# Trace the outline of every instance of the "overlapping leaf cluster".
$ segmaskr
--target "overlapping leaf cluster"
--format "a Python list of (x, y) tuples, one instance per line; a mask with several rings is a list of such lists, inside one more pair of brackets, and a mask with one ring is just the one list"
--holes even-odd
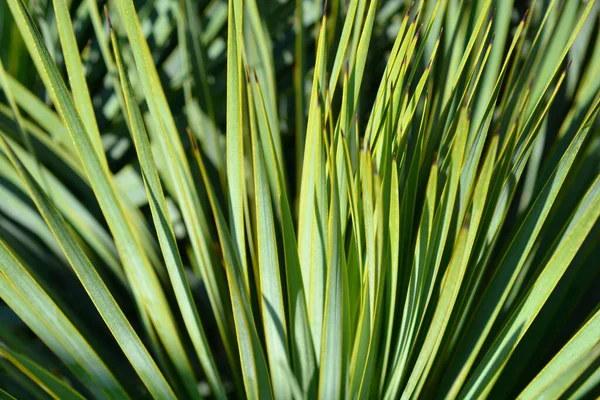
[(600, 391), (600, 300), (597, 295), (600, 217), (600, 77), (599, 7), (592, 1), (534, 1), (526, 11), (512, 1), (422, 1), (415, 4), (378, 0), (267, 2), (236, 0), (206, 2), (111, 0), (104, 5), (105, 16), (95, 0), (26, 3), (22, 0), (3, 2), (0, 125), (0, 397), (75, 398), (336, 398), (584, 398)]

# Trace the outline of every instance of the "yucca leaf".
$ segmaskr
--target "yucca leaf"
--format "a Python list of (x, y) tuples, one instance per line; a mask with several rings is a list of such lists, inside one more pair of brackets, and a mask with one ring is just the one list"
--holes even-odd
[[(51, 87), (55, 92), (56, 101), (61, 115), (80, 154), (80, 158), (85, 160), (84, 166), (96, 193), (103, 193), (97, 196), (104, 211), (107, 215), (114, 235), (120, 239), (120, 252), (125, 256), (126, 266), (136, 271), (138, 277), (147, 277), (143, 283), (137, 281), (136, 285), (149, 285), (153, 287), (152, 296), (146, 291), (144, 301), (157, 304), (162, 317), (171, 318), (166, 308), (164, 297), (159, 296), (162, 291), (158, 287), (156, 277), (152, 269), (148, 266), (146, 258), (133, 237), (127, 218), (123, 214), (123, 210), (109, 177), (106, 164), (99, 160), (90, 138), (85, 134), (85, 129), (62, 80), (46, 48), (29, 15), (21, 2), (14, 0), (9, 3), (12, 12), (15, 17), (23, 35), (29, 37), (33, 47), (40, 57), (43, 67), (41, 71)], [(180, 372), (184, 374), (190, 373), (188, 362), (182, 352), (181, 346), (176, 340), (171, 348), (179, 364)], [(162, 324), (165, 329), (173, 329), (173, 326), (169, 327)], [(133, 271), (129, 270), (130, 278)], [(33, 188), (30, 183), (29, 190)], [(154, 317), (159, 318), (156, 313)]]
[[(577, 250), (600, 215), (600, 176), (581, 202), (567, 229), (568, 233), (545, 266), (523, 301), (476, 370), (464, 389), (466, 395), (477, 392), (487, 392), (494, 381), (497, 377), (501, 367), (491, 374), (485, 372), (492, 363), (504, 364), (506, 361), (506, 354), (512, 351), (522, 336), (556, 284), (573, 258)], [(500, 350), (505, 355), (500, 357)]]
[(212, 355), (188, 284), (173, 230), (166, 202), (154, 161), (148, 137), (143, 122), (141, 114), (133, 96), (131, 85), (125, 73), (121, 53), (114, 32), (111, 32), (112, 42), (128, 114), (129, 124), (140, 163), (151, 211), (168, 272), (189, 334), (216, 397), (225, 398), (225, 392), (222, 384)]
[[(471, 326), (468, 334), (461, 344), (460, 357), (466, 354), (470, 354), (469, 359), (472, 360), (474, 356), (474, 348), (477, 349), (489, 331), (491, 322), (490, 316), (496, 315), (512, 283), (516, 277), (516, 273), (522, 265), (536, 235), (539, 231), (546, 216), (553, 199), (556, 195), (565, 178), (566, 174), (578, 151), (589, 129), (582, 126), (578, 135), (574, 140), (544, 187), (544, 189), (533, 204), (517, 235), (513, 240), (512, 244), (506, 253), (492, 281), (486, 294), (482, 300), (473, 320), (477, 327)], [(471, 342), (479, 330), (480, 332), (476, 343)], [(464, 364), (462, 371), (470, 365), (471, 361)], [(454, 388), (459, 384), (459, 380), (455, 380)], [(489, 307), (494, 307), (490, 314)], [(528, 240), (521, 239), (521, 235)], [(483, 318), (483, 313), (488, 316)]]
[[(13, 165), (18, 171), (38, 209), (46, 221), (85, 288), (118, 342), (134, 367), (150, 391), (161, 397), (168, 398), (173, 398), (174, 396), (169, 386), (155, 364), (98, 274), (89, 261), (71, 234), (68, 227), (56, 209), (30, 174), (18, 160), (8, 146), (4, 138), (0, 137), (3, 149), (10, 158)], [(4, 253), (7, 261), (15, 257), (8, 258), (8, 253)], [(49, 301), (44, 303), (49, 306)]]
[(322, 250), (324, 246), (323, 235), (324, 215), (320, 215), (321, 221), (317, 221), (316, 185), (318, 173), (317, 166), (318, 155), (323, 153), (321, 141), (319, 137), (322, 133), (321, 98), (325, 80), (325, 48), (326, 24), (322, 24), (317, 46), (317, 56), (309, 105), (306, 139), (307, 145), (304, 152), (302, 179), (300, 186), (298, 226), (298, 254), (300, 262), (303, 285), (306, 291), (306, 298), (308, 317), (317, 363), (320, 359), (321, 327), (323, 305), (318, 299), (323, 300), (323, 293), (314, 293), (313, 285), (315, 281), (322, 284), (324, 279), (323, 271), (325, 262)]
[[(302, 378), (302, 389), (306, 394), (316, 389), (312, 380), (316, 363), (308, 322), (305, 293), (301, 275), (297, 244), (294, 229), (291, 208), (287, 193), (284, 175), (279, 163), (275, 159), (275, 149), (269, 124), (266, 124), (266, 132), (261, 131), (261, 141), (267, 142), (262, 144), (275, 167), (276, 176), (275, 191), (278, 197), (279, 211), (283, 241), (286, 270), (290, 328), (293, 333), (292, 348), (292, 358), (295, 368)], [(261, 89), (258, 80), (248, 77), (254, 85), (259, 96), (258, 105), (266, 121), (266, 112)], [(249, 98), (253, 98), (250, 89)], [(254, 114), (251, 106), (250, 115)]]
[[(275, 74), (272, 57), (273, 55), (271, 40), (261, 18), (256, 0), (248, 0), (244, 2), (244, 9), (243, 30), (244, 58), (246, 66), (254, 71), (263, 88), (263, 100), (267, 120), (272, 133), (273, 141), (275, 148), (276, 159), (281, 168), (285, 171), (282, 155), (281, 141), (278, 120)], [(267, 164), (269, 167), (268, 172), (275, 169), (273, 165)]]
[(342, 304), (344, 293), (344, 279), (343, 275), (345, 271), (344, 259), (342, 255), (342, 241), (337, 179), (333, 162), (334, 158), (331, 154), (329, 161), (332, 179), (331, 183), (333, 187), (330, 201), (328, 227), (328, 268), (325, 289), (325, 295), (320, 367), (324, 371), (320, 374), (319, 383), (319, 398), (323, 399), (340, 398), (343, 392), (342, 384), (345, 380), (343, 375), (344, 369), (342, 364), (343, 358), (342, 353), (344, 345), (343, 329), (340, 328), (344, 325), (344, 312)]
[[(38, 163), (32, 159), (29, 153), (12, 141), (8, 141), (20, 160), (31, 172), (38, 183), (46, 183), (51, 189), (52, 198), (63, 216), (67, 219), (74, 229), (96, 252), (121, 282), (125, 283), (126, 279), (118, 258), (118, 254), (111, 237), (80, 201), (52, 174), (48, 170), (40, 169)], [(26, 193), (27, 190), (16, 171), (12, 167), (9, 160), (2, 158), (0, 162), (3, 167), (0, 169), (3, 177)], [(58, 247), (50, 231), (51, 245)], [(43, 180), (41, 175), (43, 172)]]
[[(215, 111), (208, 81), (206, 51), (201, 40), (202, 30), (200, 25), (200, 19), (195, 14), (195, 10), (194, 3), (189, 0), (181, 0), (180, 5), (183, 34), (181, 37), (182, 42), (179, 47), (182, 47), (181, 56), (185, 60), (184, 65), (194, 71), (193, 79), (185, 79), (184, 88), (186, 92), (186, 96), (192, 96), (192, 83), (195, 83), (196, 100), (202, 99), (205, 105), (207, 118), (203, 118), (201, 122), (208, 124), (206, 136), (211, 141), (210, 145), (203, 140), (203, 145), (210, 149), (206, 152), (213, 156), (221, 180), (221, 184), (224, 185), (226, 181), (225, 174), (225, 169), (219, 133), (215, 121)], [(191, 108), (193, 104), (188, 104), (188, 114), (192, 112)], [(200, 127), (192, 126), (194, 131)], [(189, 99), (186, 101), (190, 102), (193, 100)], [(191, 120), (192, 116), (187, 116)]]
[(249, 291), (249, 272), (247, 271), (243, 208), (245, 194), (245, 183), (243, 146), (243, 112), (242, 101), (243, 79), (242, 56), (242, 33), (243, 9), (242, 2), (238, 0), (229, 0), (228, 5), (229, 18), (228, 23), (228, 31), (227, 98), (227, 167), (229, 206), (229, 213), (231, 220), (231, 229), (234, 240), (234, 247), (245, 277), (246, 290)]
[(100, 162), (106, 162), (105, 156), (97, 123), (80, 57), (66, 0), (55, 0), (53, 3), (56, 17), (57, 27), (60, 38), (68, 74), (74, 104), (79, 114), (88, 136), (93, 145)]
[(252, 399), (267, 399), (272, 398), (271, 385), (265, 358), (253, 318), (249, 297), (242, 270), (242, 264), (237, 258), (237, 253), (234, 248), (234, 240), (227, 228), (227, 225), (211, 184), (203, 161), (196, 148), (196, 159), (199, 165), (208, 193), (223, 251), (224, 259), (230, 291), (231, 301), (236, 329), (239, 352), (246, 395)]
[(569, 341), (544, 368), (518, 397), (523, 399), (534, 398), (541, 396), (554, 397), (559, 397), (581, 373), (593, 362), (595, 362), (600, 355), (600, 350), (597, 339), (600, 321), (600, 311), (597, 311), (584, 326)]
[(3, 400), (13, 400), (16, 398), (9, 393), (2, 389), (0, 389), (0, 398)]
[(54, 303), (49, 295), (11, 252), (4, 243), (0, 241), (0, 255), (3, 267), (0, 282), (2, 286), (2, 298), (28, 325), (60, 358), (88, 388), (103, 398), (110, 398), (127, 396), (122, 387), (86, 340), (73, 324), (60, 310), (60, 306)]
[(193, 183), (190, 166), (184, 151), (183, 146), (156, 70), (155, 66), (151, 61), (151, 55), (146, 41), (143, 37), (133, 2), (129, 1), (117, 2), (118, 9), (126, 29), (128, 39), (131, 43), (139, 76), (155, 128), (154, 140), (158, 143), (158, 155), (167, 160), (177, 160), (177, 162), (165, 162), (165, 177), (174, 187), (186, 228), (190, 235), (193, 250), (199, 264), (217, 320), (218, 327), (222, 337), (228, 357), (232, 363), (235, 350), (231, 323), (230, 308), (225, 298), (227, 294), (224, 285), (224, 274), (221, 268), (215, 268), (210, 250), (208, 237), (209, 233), (205, 215), (201, 209), (200, 201), (197, 190)]
[[(291, 391), (287, 374), (290, 369), (287, 353), (288, 335), (282, 288), (279, 271), (280, 270), (275, 229), (275, 222), (267, 175), (266, 163), (259, 137), (253, 128), (255, 124), (252, 111), (250, 111), (250, 118), (254, 179), (256, 224), (258, 255), (257, 261), (258, 269), (258, 284), (263, 323), (265, 327), (266, 345), (267, 355), (272, 378), (274, 397), (279, 398), (291, 398)], [(249, 90), (249, 102), (253, 101)], [(271, 148), (272, 141), (267, 148)]]
[(23, 0), (0, 1), (0, 238), (0, 274), (0, 385), (2, 398), (203, 398), (360, 398), (587, 398), (596, 394), (600, 380), (596, 322), (600, 160), (597, 2), (532, 1), (529, 6), (510, 0), (424, 0), (416, 3), (372, 0), (259, 1), (119, 0), (106, 2), (104, 21), (95, 2), (62, 0), (31, 2), (30, 14)]
[(68, 133), (61, 121), (58, 115), (54, 112), (36, 96), (12, 77), (13, 76), (7, 75), (7, 82), (17, 104), (20, 107), (36, 122), (58, 142), (66, 147), (75, 154), (75, 148), (71, 141)]
[(46, 392), (56, 399), (67, 399), (71, 400), (76, 399), (84, 399), (81, 395), (69, 386), (56, 378), (47, 370), (26, 357), (13, 351), (2, 345), (0, 345), (0, 354), (7, 359), (24, 373), (46, 390)]

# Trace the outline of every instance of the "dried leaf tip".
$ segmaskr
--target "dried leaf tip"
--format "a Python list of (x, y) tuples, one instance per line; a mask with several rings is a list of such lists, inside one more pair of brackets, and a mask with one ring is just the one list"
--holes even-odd
[(465, 96), (463, 100), (462, 99), (461, 107), (465, 109), (467, 108), (469, 102), (469, 98)]
[(437, 167), (438, 165), (438, 152), (436, 152), (438, 151), (434, 152), (433, 157), (432, 165)]
[(463, 227), (461, 228), (465, 229), (469, 229), (471, 222), (471, 214), (469, 213), (467, 213), (464, 218)]
[(406, 12), (406, 17), (409, 17), (412, 11), (413, 7), (415, 3), (413, 0), (409, 6)]
[(521, 20), (522, 23), (525, 23), (529, 14), (529, 9), (527, 9), (524, 14)]
[(250, 81), (249, 73), (247, 65), (244, 65), (246, 80), (246, 81), (249, 85)]
[(420, 36), (421, 30), (423, 26), (423, 24), (421, 23), (418, 28), (416, 32), (415, 37), (418, 38)]
[(258, 84), (259, 82), (258, 77), (256, 71), (256, 69), (251, 70), (253, 71), (253, 75), (256, 83)]
[(105, 4), (104, 9), (104, 11), (108, 26), (111, 33), (113, 32), (113, 27), (112, 23), (108, 9), (108, 8)]
[(497, 9), (496, 8), (495, 6), (490, 17), (490, 22), (493, 22), (495, 18)]
[(566, 68), (565, 69), (565, 74), (567, 73), (570, 68), (573, 61), (573, 59), (570, 59), (567, 64)]
[(188, 135), (189, 140), (192, 147), (192, 151), (194, 152), (198, 151), (198, 144), (190, 127), (186, 127), (186, 131)]

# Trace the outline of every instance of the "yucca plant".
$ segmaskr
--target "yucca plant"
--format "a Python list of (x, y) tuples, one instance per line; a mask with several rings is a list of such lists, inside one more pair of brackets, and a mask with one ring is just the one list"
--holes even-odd
[(0, 9), (0, 298), (0, 399), (146, 398), (355, 399), (477, 398), (576, 399), (600, 396), (600, 123), (600, 10), (593, 0), (481, 1), (446, 0), (409, 2), (398, 0), (227, 0), (1, 0)]

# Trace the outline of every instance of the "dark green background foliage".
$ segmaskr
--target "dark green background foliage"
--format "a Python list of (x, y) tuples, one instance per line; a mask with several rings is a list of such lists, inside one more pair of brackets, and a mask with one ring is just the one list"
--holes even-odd
[(91, 398), (474, 398), (575, 399), (600, 397), (600, 74), (600, 4), (590, 0), (422, 0), (234, 0), (0, 0), (0, 399)]

